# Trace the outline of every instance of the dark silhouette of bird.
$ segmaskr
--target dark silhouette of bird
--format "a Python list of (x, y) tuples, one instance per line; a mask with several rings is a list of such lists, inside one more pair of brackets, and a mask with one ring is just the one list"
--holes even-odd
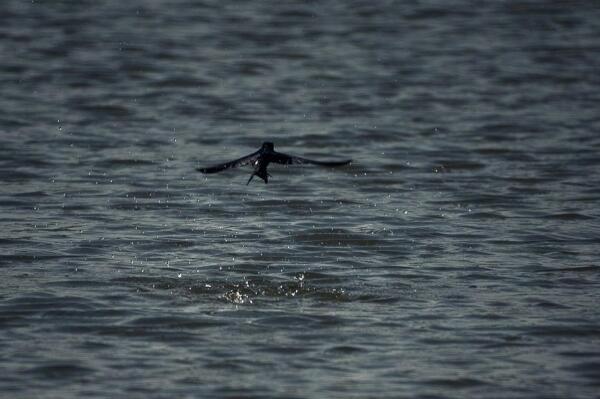
[(317, 161), (301, 157), (293, 156), (274, 151), (274, 144), (271, 142), (264, 142), (259, 150), (253, 153), (232, 161), (204, 168), (197, 168), (197, 170), (205, 174), (216, 173), (228, 169), (242, 166), (250, 164), (253, 166), (254, 170), (247, 183), (247, 186), (255, 175), (262, 179), (267, 185), (268, 179), (271, 175), (267, 171), (267, 166), (271, 163), (276, 163), (285, 165), (294, 164), (312, 164), (330, 167), (341, 166), (349, 164), (353, 160), (333, 161)]

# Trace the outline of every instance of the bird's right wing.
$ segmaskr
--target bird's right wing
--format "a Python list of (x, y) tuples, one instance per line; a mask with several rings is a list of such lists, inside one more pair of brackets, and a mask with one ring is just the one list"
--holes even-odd
[(291, 164), (312, 164), (331, 167), (340, 166), (346, 165), (352, 162), (352, 160), (334, 161), (319, 161), (301, 157), (288, 155), (283, 153), (275, 152), (275, 156), (273, 162), (286, 165)]
[(257, 160), (260, 154), (260, 150), (253, 153), (232, 161), (227, 162), (225, 163), (219, 164), (204, 168), (197, 168), (196, 170), (206, 174), (215, 173), (231, 168), (243, 166), (252, 163)]

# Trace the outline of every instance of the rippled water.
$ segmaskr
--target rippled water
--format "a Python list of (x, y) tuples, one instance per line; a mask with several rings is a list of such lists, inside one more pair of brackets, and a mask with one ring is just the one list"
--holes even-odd
[[(475, 1), (364, 2), (317, 2), (73, 1), (47, 2), (8, 0), (0, 4), (0, 135), (0, 271), (0, 389), (5, 397), (595, 397), (600, 379), (599, 247), (600, 83), (600, 9), (595, 2)], [(194, 169), (250, 153), (268, 138), (282, 151), (317, 158), (353, 157), (353, 166), (337, 169), (271, 166), (268, 186), (256, 179), (247, 187), (248, 168), (203, 176)]]

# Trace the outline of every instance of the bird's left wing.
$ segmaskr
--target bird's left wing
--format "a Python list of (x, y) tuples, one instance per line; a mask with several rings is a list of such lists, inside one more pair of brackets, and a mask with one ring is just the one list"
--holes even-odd
[(353, 161), (351, 159), (347, 160), (337, 161), (321, 161), (313, 160), (301, 157), (288, 155), (283, 153), (275, 152), (271, 162), (273, 162), (286, 165), (291, 164), (314, 164), (316, 165), (333, 167), (346, 165), (351, 163)]
[(260, 150), (253, 153), (232, 161), (220, 164), (219, 164), (204, 168), (197, 168), (196, 170), (206, 174), (215, 173), (231, 168), (243, 166), (252, 163), (257, 160), (260, 154)]

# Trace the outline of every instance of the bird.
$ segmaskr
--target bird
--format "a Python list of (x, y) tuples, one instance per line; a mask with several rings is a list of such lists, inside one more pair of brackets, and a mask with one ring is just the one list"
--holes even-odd
[(253, 166), (254, 170), (247, 182), (246, 186), (251, 182), (254, 176), (259, 176), (267, 185), (269, 177), (273, 177), (267, 171), (267, 166), (271, 163), (276, 163), (285, 165), (294, 164), (312, 164), (330, 167), (341, 166), (349, 164), (353, 161), (350, 159), (339, 161), (318, 161), (296, 156), (285, 154), (274, 150), (274, 144), (271, 142), (264, 142), (259, 150), (255, 152), (235, 160), (203, 168), (197, 168), (196, 170), (205, 174), (210, 174), (220, 172), (227, 169), (238, 167), (250, 164)]

